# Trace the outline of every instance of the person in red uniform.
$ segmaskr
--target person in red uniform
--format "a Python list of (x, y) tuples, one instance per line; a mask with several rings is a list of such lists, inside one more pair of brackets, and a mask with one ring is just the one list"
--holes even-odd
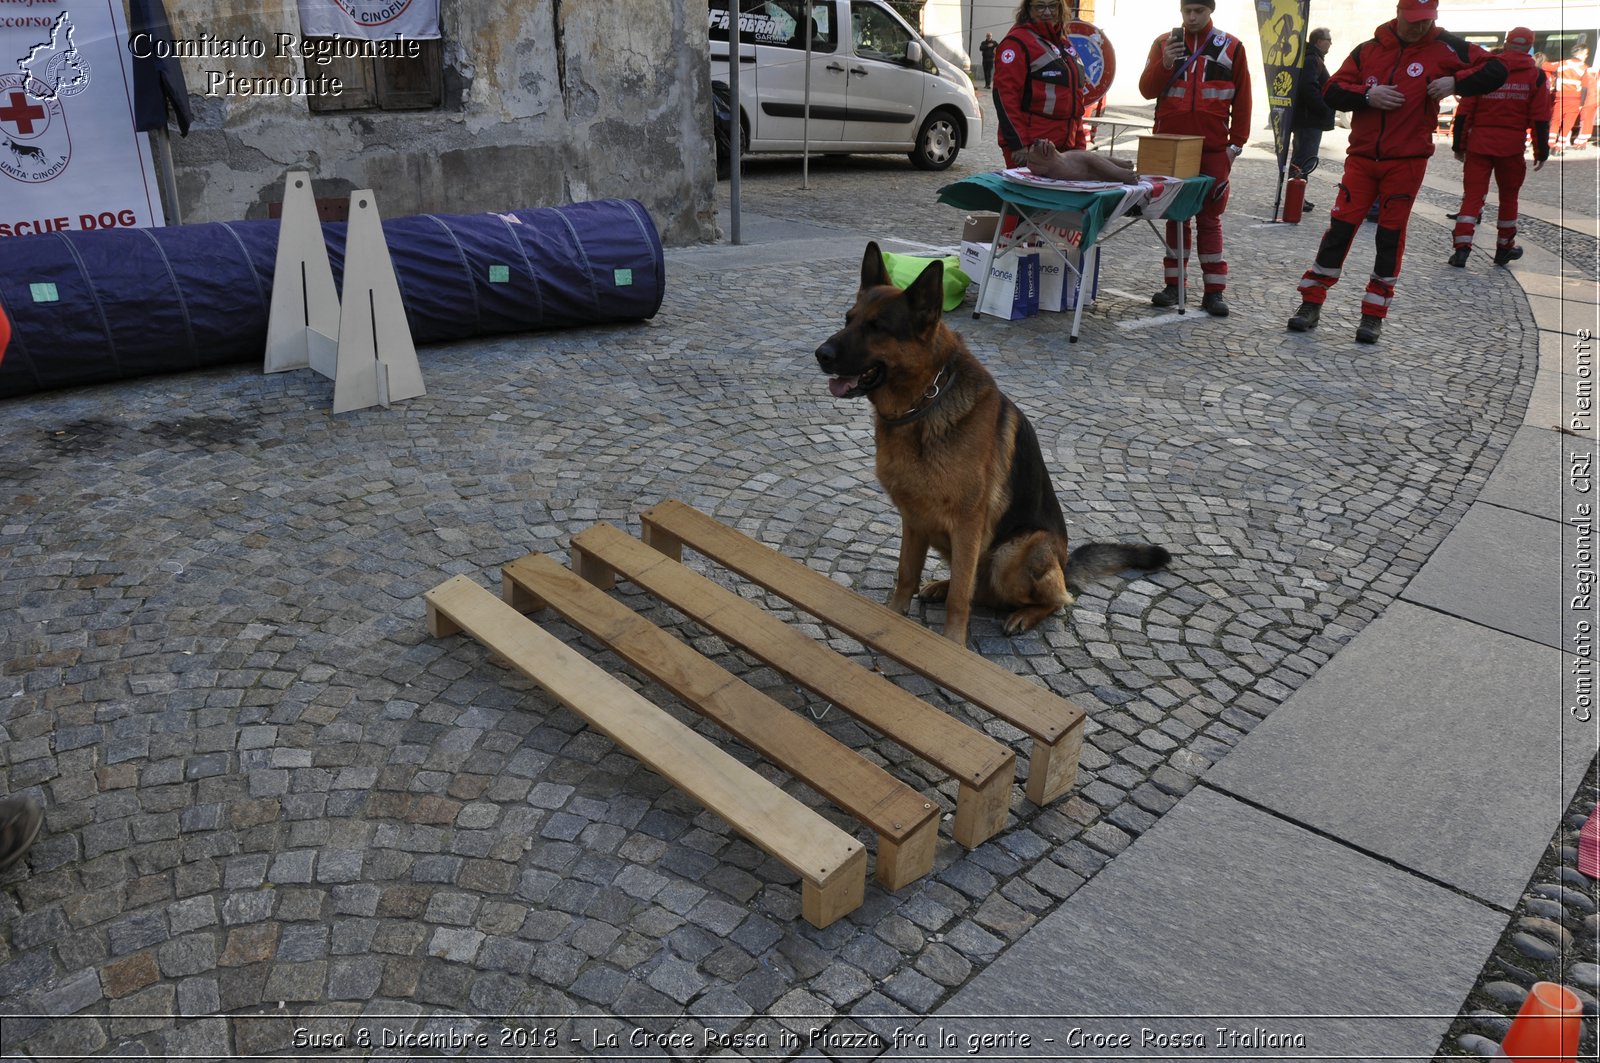
[(1533, 170), (1541, 169), (1549, 155), (1548, 136), (1552, 107), (1548, 77), (1534, 62), (1531, 53), (1534, 37), (1530, 29), (1519, 27), (1509, 32), (1499, 60), (1509, 71), (1505, 82), (1491, 93), (1462, 100), (1453, 125), (1454, 156), (1463, 163), (1463, 199), (1457, 214), (1449, 265), (1465, 267), (1492, 173), (1499, 193), (1495, 265), (1505, 265), (1523, 255), (1516, 245), (1518, 194), (1528, 172), (1523, 145), (1531, 128), (1535, 159)]
[[(1233, 160), (1240, 154), (1249, 135), (1252, 104), (1251, 84), (1244, 45), (1231, 35), (1213, 27), (1214, 0), (1183, 0), (1180, 7), (1182, 32), (1157, 38), (1152, 45), (1138, 85), (1143, 98), (1157, 100), (1153, 131), (1162, 134), (1197, 135), (1204, 137), (1200, 172), (1215, 179), (1207, 200), (1195, 217), (1204, 290), (1201, 307), (1212, 316), (1226, 317), (1230, 311), (1224, 298), (1228, 269), (1223, 253), (1222, 216), (1229, 198), (1229, 176)], [(1186, 219), (1181, 226), (1169, 220), (1166, 230), (1165, 287), (1150, 300), (1158, 307), (1178, 304), (1179, 256), (1187, 263), (1191, 246), (1191, 225)]]
[(1595, 126), (1597, 111), (1600, 111), (1600, 98), (1597, 98), (1597, 73), (1595, 69), (1587, 65), (1589, 54), (1588, 48), (1584, 48), (1579, 59), (1584, 65), (1584, 71), (1581, 78), (1582, 87), (1577, 119), (1577, 127), (1574, 131), (1572, 145), (1574, 149), (1582, 150), (1588, 148)]
[(1085, 147), (1081, 118), (1088, 84), (1081, 62), (1064, 32), (1062, 0), (1023, 0), (1016, 12), (1016, 23), (997, 48), (993, 88), (998, 142), (1009, 168), (1020, 164), (1015, 155), (1042, 138), (1064, 152)]
[(1364, 293), (1356, 339), (1364, 343), (1378, 342), (1400, 271), (1408, 219), (1433, 149), (1440, 99), (1453, 94), (1466, 98), (1493, 91), (1506, 80), (1506, 68), (1495, 55), (1437, 27), (1438, 0), (1399, 0), (1395, 19), (1377, 28), (1374, 38), (1357, 46), (1327, 83), (1325, 98), (1336, 110), (1353, 112), (1346, 160), (1331, 219), (1312, 264), (1299, 282), (1301, 305), (1286, 323), (1291, 332), (1315, 329), (1329, 291), (1339, 279), (1355, 233), (1374, 203), (1379, 206), (1374, 266)]
[(1553, 119), (1549, 134), (1549, 143), (1553, 150), (1559, 153), (1571, 146), (1571, 132), (1580, 115), (1584, 82), (1588, 69), (1589, 50), (1586, 43), (1578, 43), (1571, 48), (1568, 58), (1554, 66), (1552, 81), (1554, 96)]

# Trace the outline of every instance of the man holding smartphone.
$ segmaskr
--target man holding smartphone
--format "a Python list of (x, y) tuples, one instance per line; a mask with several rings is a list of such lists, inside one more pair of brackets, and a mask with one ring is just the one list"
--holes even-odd
[[(1180, 6), (1182, 25), (1153, 41), (1139, 85), (1143, 97), (1156, 100), (1155, 133), (1203, 136), (1201, 171), (1215, 182), (1204, 205), (1194, 218), (1204, 289), (1201, 307), (1212, 316), (1227, 317), (1230, 311), (1224, 298), (1228, 269), (1223, 253), (1222, 215), (1228, 202), (1230, 168), (1249, 136), (1252, 104), (1251, 83), (1243, 43), (1212, 25), (1215, 0), (1185, 0)], [(1152, 305), (1164, 307), (1178, 305), (1179, 256), (1187, 263), (1191, 245), (1190, 221), (1181, 224), (1169, 221), (1166, 228), (1165, 287), (1152, 296)]]

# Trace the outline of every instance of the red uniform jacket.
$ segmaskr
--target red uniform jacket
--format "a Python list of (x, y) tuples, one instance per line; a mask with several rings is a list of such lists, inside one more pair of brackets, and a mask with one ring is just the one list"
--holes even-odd
[(1553, 90), (1557, 96), (1566, 96), (1576, 99), (1581, 95), (1585, 75), (1589, 68), (1578, 58), (1569, 58), (1555, 65), (1554, 72)]
[(1034, 22), (1015, 26), (1001, 41), (997, 50), (993, 86), (998, 143), (1010, 153), (1041, 139), (1047, 139), (1063, 150), (1085, 147), (1081, 118), (1088, 83), (1081, 65), (1061, 29)]
[(1188, 57), (1169, 70), (1161, 63), (1168, 36), (1157, 37), (1151, 48), (1138, 85), (1143, 98), (1157, 100), (1154, 129), (1158, 133), (1204, 136), (1206, 151), (1220, 151), (1233, 144), (1243, 147), (1250, 134), (1252, 94), (1245, 50), (1240, 40), (1218, 30), (1209, 21), (1199, 34), (1184, 33)]
[[(1415, 44), (1403, 44), (1392, 21), (1377, 28), (1374, 38), (1354, 48), (1325, 88), (1325, 98), (1336, 110), (1353, 111), (1348, 154), (1378, 160), (1432, 156), (1439, 104), (1427, 96), (1428, 83), (1443, 76), (1456, 77), (1455, 95), (1468, 98), (1498, 89), (1506, 77), (1506, 67), (1491, 53), (1433, 25)], [(1388, 112), (1369, 106), (1365, 94), (1376, 85), (1391, 85), (1403, 93), (1406, 101), (1397, 109)]]
[(1547, 76), (1526, 52), (1507, 51), (1500, 54), (1499, 60), (1508, 69), (1508, 76), (1500, 87), (1486, 94), (1462, 100), (1453, 127), (1454, 150), (1489, 156), (1522, 156), (1528, 131), (1532, 128), (1535, 158), (1541, 160), (1548, 158), (1548, 134), (1552, 111), (1551, 92)]

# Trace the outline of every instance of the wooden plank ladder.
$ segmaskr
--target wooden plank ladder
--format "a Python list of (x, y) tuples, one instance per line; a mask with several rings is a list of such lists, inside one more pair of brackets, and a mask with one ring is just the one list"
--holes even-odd
[(436, 637), (465, 631), (665, 779), (722, 818), (753, 843), (792, 869), (802, 880), (801, 906), (804, 918), (820, 929), (860, 906), (865, 894), (866, 853), (862, 844), (580, 655), (467, 577), (457, 576), (425, 593), (429, 628)]
[(959, 783), (952, 837), (963, 846), (974, 848), (1003, 828), (1015, 769), (1015, 754), (1008, 748), (900, 688), (882, 676), (860, 667), (731, 591), (694, 572), (611, 525), (601, 523), (572, 538), (572, 566), (588, 581), (608, 590), (618, 574), (636, 584), (726, 640), (744, 647), (751, 654), (945, 772)]
[(520, 612), (536, 612), (548, 606), (586, 634), (606, 644), (634, 667), (671, 691), (674, 695), (872, 829), (877, 834), (876, 879), (886, 888), (894, 891), (931, 871), (937, 843), (938, 806), (803, 718), (736, 677), (547, 556), (533, 552), (502, 567), (502, 596)]
[(1026, 797), (1041, 807), (1065, 793), (1075, 784), (1083, 737), (1085, 713), (1070, 701), (954, 643), (882, 605), (869, 600), (800, 563), (782, 555), (680, 501), (670, 499), (641, 514), (643, 539), (670, 559), (680, 560), (685, 545), (793, 604), (1022, 730), (1032, 738)]

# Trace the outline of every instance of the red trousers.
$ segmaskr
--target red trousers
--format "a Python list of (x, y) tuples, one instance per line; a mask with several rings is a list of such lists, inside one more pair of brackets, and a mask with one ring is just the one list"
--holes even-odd
[(1519, 191), (1526, 177), (1527, 168), (1524, 156), (1491, 156), (1468, 152), (1463, 167), (1463, 196), (1453, 234), (1455, 248), (1470, 247), (1486, 199), (1490, 175), (1494, 177), (1498, 193), (1497, 248), (1510, 248), (1514, 246), (1517, 227)]
[[(1193, 220), (1198, 231), (1199, 254), (1205, 293), (1222, 292), (1226, 286), (1228, 268), (1223, 256), (1222, 216), (1229, 198), (1229, 177), (1231, 163), (1226, 150), (1215, 151), (1205, 150), (1202, 155), (1200, 170), (1215, 182), (1206, 201)], [(1179, 282), (1179, 255), (1183, 260), (1186, 268), (1193, 240), (1190, 220), (1181, 222), (1181, 246), (1179, 242), (1179, 222), (1169, 221), (1166, 227), (1166, 254), (1163, 259), (1165, 284), (1176, 287)]]
[(1578, 128), (1574, 137), (1573, 146), (1581, 148), (1589, 144), (1595, 126), (1596, 114), (1600, 107), (1600, 94), (1595, 87), (1591, 87), (1578, 112)]
[(1553, 111), (1548, 144), (1553, 148), (1567, 146), (1569, 142), (1569, 135), (1580, 114), (1580, 95), (1576, 92), (1562, 92), (1555, 94)]
[(1363, 316), (1386, 317), (1401, 267), (1407, 224), (1429, 160), (1425, 157), (1381, 161), (1347, 155), (1328, 230), (1323, 237), (1312, 266), (1304, 273), (1298, 288), (1303, 301), (1323, 305), (1330, 289), (1337, 283), (1356, 232), (1374, 202), (1379, 204), (1378, 228), (1375, 239), (1375, 259), (1362, 302)]

